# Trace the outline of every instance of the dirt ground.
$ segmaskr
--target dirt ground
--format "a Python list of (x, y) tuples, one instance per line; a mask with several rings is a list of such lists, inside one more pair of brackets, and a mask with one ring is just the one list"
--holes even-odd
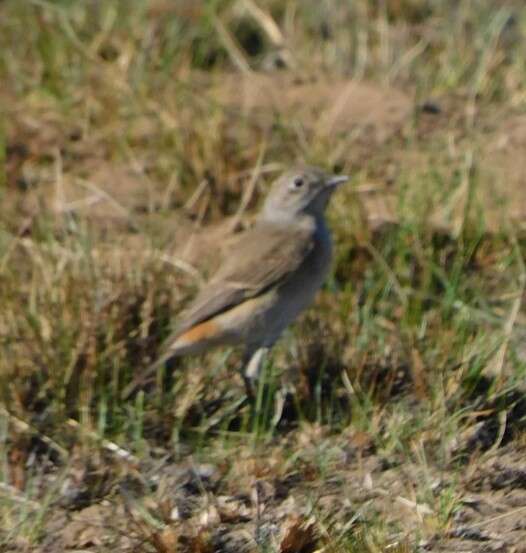
[[(404, 529), (402, 536), (425, 525), (431, 507), (413, 493), (415, 479), (426, 479), (433, 491), (455, 486), (458, 502), (446, 535), (435, 535), (431, 526), (417, 544), (420, 551), (525, 552), (526, 478), (524, 448), (512, 442), (501, 448), (492, 433), (485, 437), (479, 423), (470, 436), (461, 436), (444, 455), (451, 461), (455, 452), (466, 451), (456, 471), (406, 462), (376, 454), (368, 434), (353, 433), (336, 436), (323, 436), (323, 429), (313, 428), (294, 438), (301, 442), (302, 471), (290, 471), (280, 465), (281, 440), (290, 440), (285, 433), (264, 456), (243, 454), (231, 467), (193, 462), (191, 457), (175, 463), (168, 452), (158, 448), (147, 463), (133, 457), (124, 460), (104, 450), (85, 463), (83, 447), (74, 454), (64, 475), (47, 459), (48, 478), (57, 480), (62, 498), (47, 523), (46, 539), (35, 551), (81, 551), (109, 545), (119, 551), (136, 550), (142, 539), (168, 552), (175, 542), (192, 551), (255, 551), (258, 537), (267, 536), (283, 551), (311, 551), (319, 528), (308, 525), (311, 509), (323, 506), (337, 529), (352, 521), (359, 527), (371, 514)], [(381, 159), (380, 173), (372, 172), (369, 185), (359, 195), (370, 229), (398, 221), (390, 199), (396, 198), (396, 175), (407, 163), (424, 165), (433, 161), (425, 148), (439, 136), (454, 136), (455, 141), (467, 140), (455, 127), (455, 119), (464, 117), (462, 100), (444, 98), (423, 109), (403, 92), (355, 82), (319, 83), (274, 82), (267, 75), (260, 83), (251, 78), (239, 86), (239, 78), (209, 89), (214, 98), (264, 129), (274, 110), (280, 109), (307, 125), (319, 125), (328, 133), (354, 133), (356, 148), (350, 154), (357, 165)], [(73, 208), (77, 216), (91, 222), (102, 238), (93, 255), (106, 255), (130, 262), (148, 246), (130, 227), (131, 214), (152, 224), (155, 215), (139, 213), (145, 202), (161, 200), (145, 191), (144, 182), (134, 169), (100, 159), (97, 151), (72, 141), (54, 121), (39, 121), (38, 129), (31, 128), (32, 118), (21, 115), (9, 139), (7, 201), (22, 215), (19, 221), (23, 233), (38, 208), (61, 213)], [(525, 172), (526, 120), (521, 114), (477, 114), (477, 141), (480, 145), (480, 163), (505, 186), (488, 181), (480, 195), (489, 220), (494, 221), (494, 193), (510, 202), (509, 222), (521, 228), (526, 220)], [(198, 226), (176, 211), (169, 221), (154, 222), (168, 233), (175, 232), (174, 248), (165, 252), (193, 265), (209, 259), (218, 242), (232, 234), (232, 218)], [(45, 183), (49, 175), (32, 176), (32, 160), (52, 154), (60, 149), (63, 164), (74, 163), (88, 185), (80, 188), (73, 177), (53, 186)], [(421, 137), (421, 151), (407, 151), (397, 145), (409, 118), (418, 110), (422, 111), (417, 132)], [(320, 478), (310, 460), (321, 448), (327, 449), (334, 460), (330, 473)], [(144, 508), (165, 516), (165, 529), (146, 531)], [(436, 223), (455, 233), (455, 216)], [(38, 182), (21, 191), (21, 178)], [(26, 550), (22, 539), (7, 550)], [(287, 539), (307, 543), (287, 548)], [(10, 453), (11, 462), (16, 466), (16, 449)], [(279, 103), (271, 94), (280, 90)], [(98, 490), (96, 502), (93, 497), (93, 485)]]
[[(138, 110), (112, 119), (123, 83), (117, 80), (108, 91), (103, 85), (110, 73), (90, 74), (88, 91), (71, 101), (91, 113), (78, 119), (43, 93), (19, 98), (10, 90), (0, 91), (9, 115), (5, 135), (5, 182), (2, 186), (1, 229), (7, 236), (0, 260), (2, 298), (13, 298), (0, 321), (0, 337), (8, 347), (0, 373), (5, 382), (0, 405), (0, 515), (5, 516), (0, 549), (13, 552), (140, 551), (207, 553), (421, 552), (526, 553), (526, 404), (521, 376), (509, 367), (526, 364), (524, 282), (510, 292), (504, 246), (523, 251), (526, 230), (526, 118), (521, 101), (483, 102), (464, 90), (421, 98), (410, 82), (389, 84), (286, 69), (278, 71), (206, 71), (186, 68), (173, 86), (160, 87), (155, 99), (141, 96)], [(262, 392), (265, 422), (248, 405), (228, 354), (196, 361), (182, 378), (150, 379), (124, 397), (123, 392), (153, 357), (170, 321), (235, 241), (237, 233), (250, 225), (272, 177), (307, 150), (312, 160), (351, 174), (351, 185), (330, 210), (336, 248), (334, 276), (311, 314), (302, 319), (302, 344), (276, 353), (276, 364), (292, 366), (279, 385)], [(416, 289), (425, 272), (421, 262), (432, 248), (445, 272), (472, 229), (483, 228), (459, 278), (487, 270), (494, 297), (473, 301), (473, 324), (499, 324), (505, 335), (474, 385), (470, 379), (470, 360), (484, 342), (470, 326), (464, 346), (448, 354), (457, 337), (453, 328), (425, 342), (427, 325), (437, 324), (432, 316), (406, 337), (399, 331), (406, 279)], [(393, 308), (374, 307), (371, 345), (360, 350), (354, 339), (367, 324), (348, 315), (363, 308), (373, 260), (387, 276), (389, 293), (379, 299)], [(410, 225), (421, 225), (427, 244), (407, 230), (408, 251), (392, 258), (411, 257), (406, 265), (387, 264), (390, 238)], [(58, 358), (63, 342), (55, 329), (81, 328), (70, 357)], [(121, 416), (116, 437), (103, 433), (106, 409)], [(193, 109), (181, 112), (174, 96), (182, 90)], [(326, 413), (301, 416), (319, 401)], [(18, 321), (18, 304), (28, 312), (26, 326)], [(351, 413), (342, 424), (330, 423), (340, 412)], [(41, 291), (50, 302), (38, 312)], [(446, 374), (434, 389), (434, 374)], [(468, 308), (457, 300), (456, 311)]]

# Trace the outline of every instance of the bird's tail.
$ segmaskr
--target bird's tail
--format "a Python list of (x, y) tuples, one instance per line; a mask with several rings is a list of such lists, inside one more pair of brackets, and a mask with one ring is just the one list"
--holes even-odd
[(121, 398), (125, 400), (128, 399), (145, 386), (152, 382), (159, 369), (163, 368), (172, 368), (173, 362), (177, 356), (171, 351), (167, 351), (145, 369), (129, 384), (125, 387), (121, 394)]

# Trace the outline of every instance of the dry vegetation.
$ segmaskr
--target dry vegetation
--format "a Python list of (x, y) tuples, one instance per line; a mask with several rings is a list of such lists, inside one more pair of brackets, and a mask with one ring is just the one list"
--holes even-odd
[[(14, 552), (95, 551), (342, 553), (431, 551), (526, 552), (526, 401), (523, 388), (526, 369), (526, 180), (526, 8), (521, 0), (385, 0), (381, 1), (181, 0), (5, 0), (0, 3), (0, 439), (0, 549)], [(247, 403), (236, 368), (240, 352), (220, 351), (180, 362), (173, 373), (160, 372), (143, 383), (140, 378), (177, 316), (237, 230), (247, 226), (271, 178), (297, 158), (349, 173), (353, 180), (330, 209), (337, 248), (334, 271), (313, 308), (285, 336), (269, 361), (255, 406)]]

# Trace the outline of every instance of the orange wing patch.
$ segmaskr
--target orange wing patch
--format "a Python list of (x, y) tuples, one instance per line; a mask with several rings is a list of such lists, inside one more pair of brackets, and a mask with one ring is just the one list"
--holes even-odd
[(186, 346), (196, 345), (200, 342), (211, 340), (218, 336), (222, 328), (216, 323), (212, 321), (206, 321), (191, 328), (178, 337), (177, 343)]

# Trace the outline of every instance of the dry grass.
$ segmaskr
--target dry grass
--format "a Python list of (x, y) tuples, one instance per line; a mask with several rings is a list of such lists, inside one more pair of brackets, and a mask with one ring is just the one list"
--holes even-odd
[[(0, 95), (3, 117), (0, 140), (0, 544), (12, 551), (278, 551), (282, 553), (485, 550), (521, 551), (526, 500), (524, 375), (526, 371), (525, 250), (526, 198), (524, 194), (526, 10), (520, 1), (470, 1), (300, 2), (225, 0), (212, 2), (8, 0), (0, 3)], [(297, 158), (350, 173), (353, 181), (332, 206), (330, 217), (337, 245), (334, 271), (315, 304), (281, 342), (268, 365), (255, 407), (246, 403), (237, 373), (238, 352), (217, 351), (202, 359), (184, 359), (172, 375), (162, 371), (130, 394), (125, 393), (153, 358), (178, 313), (213, 266), (234, 232), (249, 222), (272, 177)]]

